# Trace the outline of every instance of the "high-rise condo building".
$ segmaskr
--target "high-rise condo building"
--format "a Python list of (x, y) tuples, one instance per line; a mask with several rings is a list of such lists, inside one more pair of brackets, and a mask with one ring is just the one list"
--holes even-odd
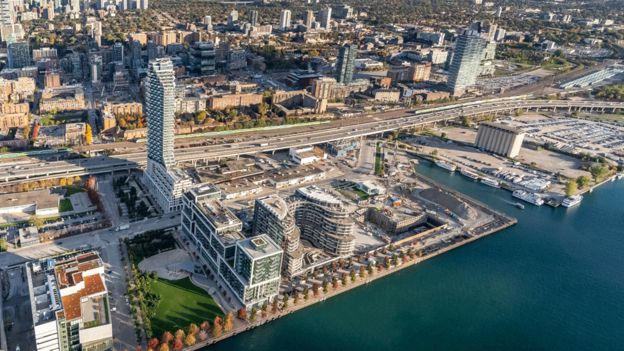
[(250, 14), (250, 24), (253, 26), (257, 26), (258, 24), (258, 11), (256, 10), (252, 10)]
[(480, 36), (477, 31), (469, 30), (458, 37), (449, 70), (449, 75), (447, 84), (454, 96), (460, 96), (464, 94), (467, 88), (474, 85), (481, 70), (480, 66), (486, 44), (486, 40)]
[(280, 29), (282, 30), (286, 30), (290, 28), (291, 24), (291, 11), (287, 9), (283, 9), (281, 12), (280, 19)]
[(256, 200), (254, 210), (253, 231), (253, 235), (267, 234), (276, 243), (281, 246), (284, 251), (282, 269), (287, 275), (291, 275), (301, 270), (303, 261), (303, 251), (300, 245), (300, 231), (295, 222), (295, 218), (289, 210), (288, 204), (284, 199), (277, 195), (273, 194)]
[(297, 225), (301, 231), (301, 238), (309, 241), (328, 252), (337, 256), (347, 256), (352, 254), (354, 249), (353, 222), (350, 218), (348, 210), (341, 200), (334, 195), (316, 186), (309, 186), (297, 189), (296, 194), (289, 199), (289, 206), (290, 210), (294, 215)]
[(305, 25), (307, 29), (307, 30), (311, 30), (313, 26), (315, 19), (314, 11), (310, 10), (307, 10), (305, 20)]
[(210, 271), (214, 273), (245, 307), (259, 306), (276, 298), (278, 294), (283, 250), (265, 233), (247, 238), (241, 233), (242, 223), (220, 200), (221, 192), (213, 186), (198, 186), (185, 193), (184, 198), (184, 206), (181, 217), (182, 232), (188, 236), (197, 246), (201, 257)]
[[(5, 25), (10, 25), (14, 24), (15, 21), (13, 7), (13, 1), (9, 0), (0, 0), (0, 25), (4, 26)], [(3, 40), (5, 40), (4, 37)]]
[(323, 9), (322, 9), (319, 14), (319, 20), (321, 28), (325, 29), (326, 30), (330, 30), (331, 28), (331, 21), (332, 9), (331, 7), (327, 7)]
[(350, 84), (353, 78), (355, 60), (357, 53), (357, 47), (352, 44), (344, 44), (339, 50), (336, 65), (336, 79), (338, 83), (341, 83), (346, 85)]
[(113, 45), (112, 50), (112, 58), (113, 62), (118, 62), (123, 63), (124, 61), (124, 48), (123, 43), (119, 42), (117, 42)]
[(190, 59), (191, 67), (192, 71), (202, 75), (210, 75), (215, 73), (216, 65), (216, 50), (213, 43), (209, 41), (204, 42), (197, 42), (191, 47), (190, 54)]
[(181, 199), (183, 191), (191, 185), (191, 179), (181, 171), (175, 168), (174, 149), (175, 105), (175, 79), (172, 61), (167, 58), (161, 58), (150, 62), (145, 86), (146, 90), (145, 95), (144, 109), (148, 125), (147, 140), (148, 157), (147, 168), (144, 174), (145, 183), (152, 194), (156, 199), (163, 211), (168, 212), (181, 209)]
[(9, 43), (7, 48), (8, 62), (8, 66), (11, 68), (21, 68), (29, 66), (32, 64), (31, 56), (30, 47), (28, 42), (24, 41), (25, 42), (17, 42)]
[(234, 9), (233, 9), (228, 16), (227, 21), (228, 28), (229, 27), (233, 27), (238, 21), (238, 11)]

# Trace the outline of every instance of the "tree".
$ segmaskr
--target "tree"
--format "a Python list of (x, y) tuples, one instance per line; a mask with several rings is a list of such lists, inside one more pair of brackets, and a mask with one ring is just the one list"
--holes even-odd
[(85, 140), (85, 144), (87, 145), (91, 145), (93, 142), (93, 138), (91, 125), (88, 123), (86, 123), (85, 136), (84, 134)]
[(35, 215), (30, 218), (28, 222), (30, 225), (34, 226), (38, 229), (41, 229), (45, 223), (43, 219), (40, 217)]
[(30, 124), (26, 124), (23, 128), (22, 133), (23, 138), (26, 140), (30, 140), (31, 134), (31, 129)]
[(196, 119), (199, 124), (203, 124), (206, 119), (207, 115), (206, 111), (199, 111), (196, 116)]
[(159, 341), (157, 338), (153, 337), (148, 341), (147, 346), (149, 349), (153, 349), (154, 350), (158, 347)]
[(223, 328), (225, 332), (229, 332), (233, 329), (233, 325), (234, 317), (232, 313), (233, 312), (228, 312), (225, 317), (225, 321), (223, 327)]
[(192, 334), (188, 334), (185, 339), (184, 342), (185, 345), (187, 346), (191, 346), (195, 344), (196, 343), (196, 339), (194, 335)]
[(168, 351), (170, 350), (169, 347), (168, 343), (163, 342), (160, 346), (159, 349), (159, 351)]
[(221, 317), (217, 316), (214, 319), (213, 323), (212, 332), (213, 337), (220, 337), (223, 331), (223, 323)]
[(162, 343), (167, 343), (171, 342), (174, 338), (173, 334), (171, 332), (167, 331), (165, 331), (160, 339)]
[(173, 347), (175, 351), (180, 351), (184, 348), (184, 344), (182, 339), (176, 339), (174, 342), (174, 343)]
[(255, 321), (257, 314), (257, 310), (255, 306), (253, 306), (250, 314), (250, 319), (252, 322)]
[(590, 177), (585, 175), (586, 176), (582, 176), (578, 177), (576, 181), (579, 189), (582, 189), (588, 185), (589, 185), (590, 181), (591, 181)]
[(566, 183), (565, 191), (566, 195), (567, 196), (571, 196), (575, 194), (577, 192), (578, 188), (577, 184), (575, 181), (571, 180)]
[(596, 181), (600, 181), (609, 173), (609, 169), (608, 166), (604, 165), (595, 165), (590, 168), (590, 172), (595, 182)]
[(188, 334), (189, 335), (195, 335), (199, 330), (198, 326), (196, 324), (192, 323), (189, 325)]
[(204, 331), (209, 331), (210, 327), (210, 323), (208, 321), (204, 321), (200, 326), (200, 328)]
[(238, 311), (238, 317), (239, 319), (246, 320), (247, 318), (247, 309), (245, 307), (241, 307)]
[(206, 331), (202, 329), (202, 330), (199, 331), (198, 336), (199, 340), (201, 341), (205, 341), (208, 337), (208, 335)]

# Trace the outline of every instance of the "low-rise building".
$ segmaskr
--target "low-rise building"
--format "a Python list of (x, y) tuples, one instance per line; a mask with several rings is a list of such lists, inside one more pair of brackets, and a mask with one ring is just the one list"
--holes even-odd
[(208, 100), (208, 108), (215, 110), (220, 110), (225, 109), (229, 107), (236, 107), (251, 106), (261, 104), (263, 101), (263, 94), (256, 94), (248, 93), (246, 94), (233, 94), (218, 96), (210, 97)]
[(45, 217), (54, 216), (59, 214), (59, 206), (60, 196), (47, 189), (39, 190), (26, 192), (14, 193), (0, 194), (0, 214), (18, 214), (23, 213)]
[(486, 151), (490, 152), (511, 158), (515, 157), (519, 154), (525, 134), (522, 130), (498, 123), (485, 122), (480, 124), (475, 142), (475, 146)]
[(86, 103), (82, 86), (76, 85), (71, 86), (66, 86), (55, 88), (48, 88), (43, 90), (40, 95), (39, 104), (39, 109), (40, 113), (44, 113), (56, 111), (65, 111), (82, 110), (86, 109)]

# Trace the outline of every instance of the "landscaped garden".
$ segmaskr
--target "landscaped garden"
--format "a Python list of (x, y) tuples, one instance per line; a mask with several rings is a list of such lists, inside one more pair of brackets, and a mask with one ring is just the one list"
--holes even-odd
[(152, 280), (150, 285), (151, 291), (159, 296), (160, 300), (151, 319), (152, 335), (161, 335), (166, 331), (174, 331), (178, 329), (184, 329), (188, 327), (190, 323), (201, 324), (204, 320), (212, 321), (218, 315), (223, 317), (223, 312), (211, 296), (202, 289), (194, 285), (188, 277), (180, 280), (172, 281), (162, 279)]

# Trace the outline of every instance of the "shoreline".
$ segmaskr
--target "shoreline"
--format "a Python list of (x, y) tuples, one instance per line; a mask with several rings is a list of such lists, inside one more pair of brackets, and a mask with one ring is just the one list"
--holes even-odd
[[(232, 330), (217, 337), (212, 337), (188, 347), (184, 350), (199, 350), (224, 340), (255, 328), (330, 298), (352, 290), (400, 271), (458, 248), (472, 243), (487, 236), (501, 231), (517, 224), (517, 219), (502, 213), (466, 195), (442, 185), (427, 177), (415, 172), (414, 178), (429, 185), (450, 193), (472, 206), (478, 207), (478, 209), (491, 215), (495, 218), (485, 225), (496, 223), (491, 228), (477, 234), (462, 236), (464, 239), (414, 258), (407, 256), (405, 260), (397, 264), (381, 270), (376, 269), (372, 275), (358, 276), (355, 281), (348, 280), (346, 285), (340, 284), (336, 289), (330, 286), (325, 294), (320, 288), (315, 296), (312, 292), (308, 299), (301, 298), (297, 304), (290, 303), (293, 299), (289, 298), (288, 307), (275, 313), (267, 311), (266, 317), (262, 317), (262, 311), (258, 310), (258, 320), (253, 322), (243, 321), (235, 317), (236, 324), (240, 325)], [(419, 238), (407, 239), (398, 248), (409, 247)], [(368, 251), (371, 253), (389, 247), (393, 243)]]

